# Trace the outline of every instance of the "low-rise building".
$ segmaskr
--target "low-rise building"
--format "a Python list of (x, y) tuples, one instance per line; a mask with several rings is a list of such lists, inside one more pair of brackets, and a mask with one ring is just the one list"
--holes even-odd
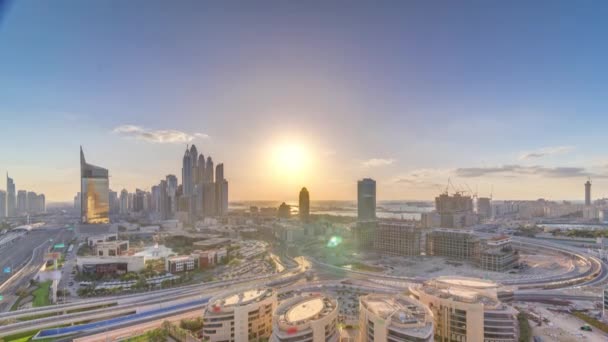
[(193, 247), (199, 250), (203, 250), (216, 249), (222, 247), (226, 247), (230, 245), (232, 241), (232, 240), (228, 238), (215, 237), (213, 238), (207, 239), (199, 241), (197, 241), (193, 243)]
[(463, 260), (476, 259), (478, 258), (480, 250), (480, 241), (470, 230), (454, 229), (436, 229), (426, 235), (426, 254), (432, 256), (441, 256)]
[(499, 285), (494, 282), (480, 279), (459, 277), (442, 277), (428, 281), (424, 284), (410, 287), (410, 291), (414, 297), (429, 308), (433, 314), (435, 341), (469, 341), (492, 342), (513, 342), (518, 340), (517, 311), (512, 307), (501, 302), (498, 297), (498, 289)]
[(359, 336), (359, 341), (363, 342), (372, 341), (382, 341), (407, 342), (411, 341), (424, 342), (429, 342), (433, 341), (434, 335), (434, 327), (433, 316), (429, 308), (412, 298), (401, 295), (375, 294), (371, 294), (360, 297)]
[(339, 340), (339, 332), (337, 328), (338, 310), (338, 304), (335, 299), (325, 295), (317, 293), (299, 296), (285, 301), (276, 309), (273, 320), (273, 326), (272, 335), (269, 341), (276, 342), (334, 342)]
[(94, 235), (87, 237), (87, 244), (91, 247), (95, 246), (98, 243), (109, 241), (116, 241), (118, 238), (116, 233), (110, 233), (106, 234), (102, 234)]
[(129, 240), (114, 240), (112, 241), (97, 242), (94, 246), (95, 255), (99, 257), (109, 256), (112, 257), (116, 256), (120, 256), (126, 253), (129, 249)]
[(204, 324), (203, 333), (203, 340), (212, 342), (229, 341), (237, 342), (258, 341), (266, 340), (270, 337), (272, 330), (272, 321), (273, 313), (277, 305), (277, 294), (272, 288), (258, 288), (249, 290), (239, 290), (227, 293), (211, 298), (203, 314), (203, 320)]
[(130, 272), (139, 272), (145, 269), (145, 262), (143, 256), (124, 256), (110, 257), (104, 256), (102, 257), (95, 256), (91, 257), (77, 257), (76, 263), (79, 271), (87, 274), (106, 275), (118, 275)]
[(199, 269), (199, 260), (198, 256), (194, 255), (188, 256), (176, 256), (170, 257), (165, 260), (165, 270), (170, 273), (179, 273), (183, 272), (192, 271)]
[(504, 272), (509, 270), (516, 266), (519, 260), (519, 255), (512, 245), (511, 238), (507, 236), (498, 236), (483, 241), (482, 244), (478, 264), (481, 269), (497, 272)]

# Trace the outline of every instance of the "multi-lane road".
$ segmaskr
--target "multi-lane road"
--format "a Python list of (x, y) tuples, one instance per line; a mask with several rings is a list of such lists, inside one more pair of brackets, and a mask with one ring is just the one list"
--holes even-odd
[(21, 237), (10, 245), (0, 249), (0, 270), (4, 270), (6, 267), (10, 267), (11, 273), (3, 273), (0, 279), (0, 294), (4, 297), (0, 304), (0, 312), (9, 310), (17, 298), (16, 293), (18, 289), (26, 286), (29, 281), (33, 278), (40, 269), (44, 262), (44, 257), (54, 242), (66, 242), (72, 239), (74, 233), (62, 228), (45, 228), (43, 229), (34, 229)]

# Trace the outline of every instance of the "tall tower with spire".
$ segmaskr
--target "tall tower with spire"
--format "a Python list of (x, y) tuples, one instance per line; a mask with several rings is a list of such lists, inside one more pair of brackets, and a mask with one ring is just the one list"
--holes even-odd
[(187, 146), (183, 159), (182, 174), (182, 178), (183, 192), (184, 196), (190, 196), (193, 190), (192, 175), (192, 160), (189, 148)]

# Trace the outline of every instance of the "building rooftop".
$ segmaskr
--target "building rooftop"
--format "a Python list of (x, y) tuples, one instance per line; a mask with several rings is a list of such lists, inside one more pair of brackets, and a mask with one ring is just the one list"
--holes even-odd
[(273, 294), (273, 290), (269, 288), (258, 288), (253, 290), (236, 291), (223, 295), (218, 296), (210, 301), (212, 307), (219, 307), (224, 308), (236, 306), (240, 306), (247, 305), (254, 302), (260, 301)]
[(383, 320), (390, 322), (388, 329), (405, 333), (411, 336), (422, 338), (428, 337), (433, 332), (433, 324), (432, 315), (429, 309), (415, 300), (405, 296), (397, 295), (371, 294), (360, 298), (361, 306), (378, 316)]
[(287, 311), (285, 318), (287, 322), (296, 322), (309, 319), (318, 314), (322, 311), (324, 307), (324, 303), (321, 297), (310, 299), (303, 302), (297, 304)]
[(337, 310), (337, 300), (322, 294), (308, 294), (310, 295), (299, 296), (283, 302), (277, 309), (275, 315), (277, 318), (277, 322), (280, 328), (287, 329), (294, 326), (303, 326), (312, 321), (314, 321), (322, 318)]
[(452, 285), (480, 289), (493, 288), (497, 288), (499, 285), (494, 281), (475, 278), (463, 277), (459, 277), (445, 276), (443, 277), (437, 277), (434, 281), (448, 285)]

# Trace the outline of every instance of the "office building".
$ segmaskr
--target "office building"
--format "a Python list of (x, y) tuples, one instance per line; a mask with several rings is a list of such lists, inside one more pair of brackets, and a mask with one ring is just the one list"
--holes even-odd
[(433, 256), (440, 256), (463, 260), (477, 260), (480, 252), (480, 240), (469, 230), (447, 229), (436, 229), (426, 234), (426, 255)]
[(7, 183), (6, 187), (7, 197), (7, 217), (11, 217), (16, 216), (16, 210), (17, 206), (16, 197), (16, 189), (15, 184), (12, 178), (9, 177), (7, 172)]
[(291, 217), (291, 206), (284, 202), (279, 206), (278, 211), (278, 217), (281, 218), (287, 219)]
[(210, 299), (203, 313), (203, 340), (212, 342), (229, 341), (239, 342), (254, 341), (262, 341), (266, 340), (270, 337), (272, 330), (272, 325), (273, 313), (277, 305), (277, 295), (274, 289), (268, 288), (258, 288), (249, 290), (238, 290), (222, 294)]
[(359, 298), (359, 342), (378, 341), (382, 341), (407, 342), (411, 341), (424, 342), (429, 342), (433, 341), (434, 335), (434, 325), (433, 316), (429, 308), (416, 300), (402, 295), (376, 294), (370, 294)]
[(591, 183), (589, 179), (584, 185), (585, 185), (585, 204), (586, 206), (590, 206), (591, 204)]
[(479, 279), (459, 277), (441, 277), (425, 282), (424, 285), (410, 286), (410, 291), (415, 298), (430, 309), (433, 314), (434, 322), (434, 340), (444, 342), (452, 341), (507, 342), (514, 342), (518, 340), (517, 311), (513, 308), (501, 302), (498, 297), (498, 285), (490, 281)]
[(190, 151), (187, 147), (183, 157), (182, 172), (182, 187), (184, 196), (190, 196), (193, 190), (192, 178), (192, 160), (190, 155)]
[(480, 217), (482, 219), (490, 219), (492, 216), (492, 210), (491, 199), (486, 197), (481, 197), (477, 198), (477, 213)]
[(402, 256), (416, 256), (421, 255), (423, 238), (422, 230), (412, 223), (395, 221), (381, 221), (376, 225), (376, 229), (373, 232), (373, 249), (378, 252), (384, 254)]
[(497, 272), (505, 272), (514, 268), (519, 263), (519, 254), (513, 247), (510, 237), (506, 236), (499, 236), (487, 239), (482, 241), (480, 250), (479, 259), (477, 263), (479, 267), (485, 270)]
[(228, 184), (224, 177), (224, 167), (223, 163), (219, 163), (216, 167), (215, 177), (216, 197), (215, 195), (216, 211), (217, 215), (221, 216), (227, 214), (228, 202)]
[(119, 213), (119, 206), (118, 193), (115, 191), (110, 190), (109, 193), (109, 201), (110, 215), (114, 215)]
[(339, 333), (337, 328), (338, 318), (338, 302), (334, 298), (319, 293), (299, 295), (285, 301), (276, 309), (273, 319), (271, 342), (337, 342), (339, 338)]
[(303, 222), (307, 222), (309, 221), (310, 211), (310, 199), (308, 190), (304, 187), (300, 190), (299, 197), (299, 216), (301, 221)]
[(192, 255), (190, 256), (175, 256), (166, 258), (165, 264), (165, 268), (166, 272), (173, 273), (177, 273), (188, 272), (196, 270), (199, 268), (199, 257)]
[(167, 213), (168, 217), (173, 217), (177, 211), (178, 206), (177, 201), (178, 183), (177, 176), (170, 174), (165, 177), (166, 185), (166, 193), (168, 197)]
[(0, 218), (4, 218), (7, 217), (7, 193), (4, 191), (0, 190)]
[(358, 186), (357, 190), (358, 196), (358, 200), (357, 204), (358, 208), (358, 220), (361, 221), (376, 220), (376, 182), (372, 179), (367, 178), (358, 181)]
[(216, 203), (215, 199), (216, 191), (216, 187), (214, 182), (209, 182), (202, 184), (202, 189), (203, 211), (203, 216), (212, 216), (216, 215)]
[(214, 165), (211, 157), (209, 155), (207, 158), (205, 169), (205, 178), (204, 182), (209, 183), (213, 183), (214, 179)]
[(128, 200), (129, 194), (127, 190), (123, 189), (120, 194), (119, 207), (119, 212), (121, 215), (125, 215), (129, 213), (129, 207)]
[(25, 190), (19, 190), (17, 194), (17, 208), (16, 210), (18, 215), (22, 215), (26, 214), (27, 210), (27, 191)]
[(74, 198), (73, 200), (74, 202), (73, 206), (76, 211), (79, 212), (81, 211), (80, 207), (81, 203), (81, 195), (79, 191)]
[(98, 224), (109, 223), (109, 174), (107, 169), (86, 163), (85, 157), (81, 146), (80, 151), (81, 181), (81, 219), (82, 223), (91, 224)]
[(145, 194), (144, 190), (136, 189), (133, 199), (133, 211), (136, 212), (143, 212), (145, 208)]
[(109, 256), (111, 257), (124, 255), (129, 249), (129, 240), (112, 240), (110, 241), (99, 241), (94, 244), (94, 251), (96, 256), (100, 257)]
[(138, 272), (143, 271), (145, 267), (144, 256), (133, 256), (99, 257), (95, 256), (91, 257), (82, 257), (78, 256), (76, 260), (76, 264), (79, 271), (86, 274), (107, 275), (120, 275), (129, 272)]
[(201, 153), (198, 158), (197, 165), (197, 183), (201, 184), (205, 182), (205, 158), (203, 154)]
[(198, 182), (198, 169), (197, 165), (198, 159), (198, 152), (196, 147), (194, 144), (190, 147), (189, 156), (190, 154), (191, 164), (191, 169), (192, 167), (191, 174), (191, 179), (192, 187), (194, 187)]

